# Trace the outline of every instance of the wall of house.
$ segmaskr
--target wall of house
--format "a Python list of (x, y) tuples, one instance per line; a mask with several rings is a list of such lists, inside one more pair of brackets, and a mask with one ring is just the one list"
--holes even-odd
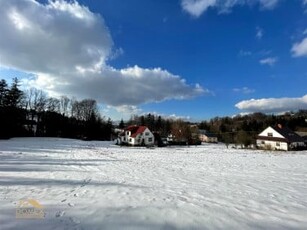
[(281, 150), (288, 151), (288, 144), (285, 142), (280, 142), (265, 140), (257, 140), (257, 145), (259, 148), (275, 150)]
[[(257, 136), (269, 137), (284, 138), (284, 137), (273, 129), (274, 128), (269, 127), (266, 129)], [(272, 134), (272, 136), (269, 136), (269, 134)]]
[(206, 135), (205, 137), (202, 133), (201, 135), (200, 133), (199, 138), (201, 142), (206, 142)]
[(199, 137), (200, 141), (203, 142), (213, 143), (217, 143), (218, 141), (217, 137), (209, 137), (203, 134), (200, 134)]
[(217, 137), (208, 137), (208, 142), (213, 143), (217, 143), (218, 141)]
[(147, 145), (153, 145), (154, 143), (154, 136), (152, 132), (147, 128), (146, 128), (144, 132), (142, 134), (138, 134), (141, 135), (139, 139), (138, 140), (140, 141), (139, 144), (142, 144), (142, 140), (144, 139), (144, 144)]

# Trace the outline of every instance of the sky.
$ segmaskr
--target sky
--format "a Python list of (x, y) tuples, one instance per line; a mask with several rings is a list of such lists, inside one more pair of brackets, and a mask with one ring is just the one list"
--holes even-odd
[(167, 117), (180, 118), (196, 121), (206, 120), (218, 116), (230, 116), (255, 112), (278, 113), (307, 108), (307, 0), (109, 0), (48, 1), (22, 0), (0, 0), (0, 13), (3, 17), (0, 21), (0, 78), (10, 82), (13, 77), (18, 77), (24, 89), (34, 87), (46, 91), (50, 96), (57, 97), (65, 95), (79, 99), (92, 98), (97, 100), (102, 115), (116, 120), (127, 119), (134, 114), (140, 115), (150, 113)]

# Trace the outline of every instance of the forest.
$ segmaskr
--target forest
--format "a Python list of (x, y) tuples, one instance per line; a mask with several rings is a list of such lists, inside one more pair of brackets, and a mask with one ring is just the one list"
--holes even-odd
[(10, 87), (3, 78), (0, 82), (0, 138), (4, 139), (14, 137), (25, 137), (29, 136), (48, 137), (56, 137), (73, 138), (93, 140), (110, 140), (112, 134), (113, 126), (112, 121), (101, 116), (98, 109), (97, 102), (92, 99), (86, 99), (79, 101), (73, 98), (68, 98), (66, 95), (59, 98), (48, 97), (46, 93), (35, 88), (31, 88), (24, 92), (19, 89), (19, 82), (17, 78), (14, 78)]

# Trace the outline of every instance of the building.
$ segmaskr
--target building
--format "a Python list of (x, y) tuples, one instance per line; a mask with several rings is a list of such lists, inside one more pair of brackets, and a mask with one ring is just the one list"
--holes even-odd
[(154, 134), (145, 126), (129, 126), (121, 132), (119, 136), (120, 144), (126, 145), (139, 146), (149, 146), (154, 145)]
[(32, 113), (28, 113), (27, 112), (26, 117), (23, 127), (24, 125), (25, 131), (26, 129), (28, 133), (29, 132), (30, 135), (36, 136), (37, 132), (38, 115), (34, 114), (33, 115), (33, 111)]
[(256, 141), (257, 147), (265, 149), (278, 150), (284, 150), (286, 151), (291, 150), (300, 149), (305, 147), (304, 139), (300, 136), (288, 128), (283, 126), (279, 124), (275, 127), (268, 127), (257, 136), (257, 140)]
[(199, 138), (201, 142), (213, 143), (217, 143), (218, 141), (218, 140), (217, 136), (213, 134), (208, 132), (209, 131), (203, 130), (199, 130)]

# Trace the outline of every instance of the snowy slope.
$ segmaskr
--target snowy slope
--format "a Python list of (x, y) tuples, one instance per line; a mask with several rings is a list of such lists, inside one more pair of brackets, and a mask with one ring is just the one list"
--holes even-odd
[[(227, 149), (222, 145), (205, 145), (194, 147), (174, 147), (150, 149), (118, 147), (109, 142), (85, 142), (77, 140), (49, 138), (17, 138), (0, 142), (0, 229), (169, 229), (307, 229), (307, 151), (293, 153)], [(16, 219), (15, 214), (18, 201), (31, 198), (37, 200), (44, 206), (46, 215), (44, 219)]]

